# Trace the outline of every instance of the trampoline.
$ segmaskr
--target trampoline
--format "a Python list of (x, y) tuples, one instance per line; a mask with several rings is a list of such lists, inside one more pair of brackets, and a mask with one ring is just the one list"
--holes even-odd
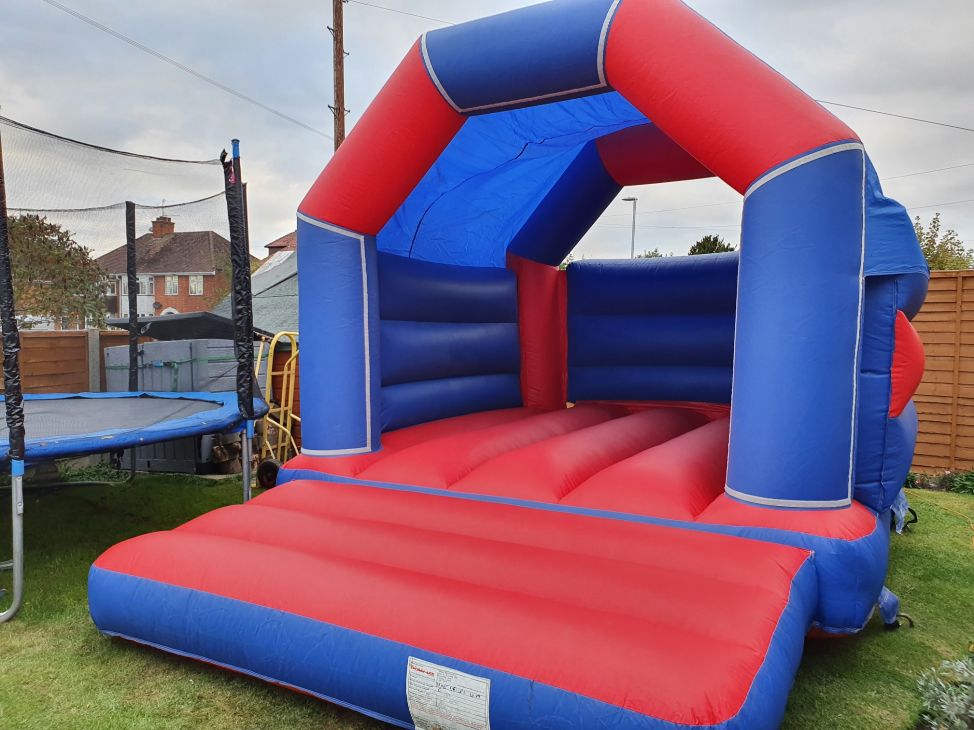
[(236, 355), (236, 390), (228, 392), (140, 392), (137, 369), (138, 337), (142, 334), (138, 323), (134, 203), (126, 203), (129, 354), (129, 390), (125, 392), (53, 394), (22, 394), (19, 354), (20, 350), (11, 268), (2, 154), (0, 147), (0, 330), (2, 334), (4, 395), (0, 396), (7, 419), (0, 426), (0, 460), (8, 463), (11, 477), (12, 560), (0, 563), (0, 569), (13, 571), (11, 603), (0, 615), (0, 624), (14, 617), (22, 604), (24, 588), (23, 485), (25, 465), (62, 458), (119, 451), (186, 437), (241, 431), (241, 459), (244, 503), (251, 498), (251, 451), (255, 420), (268, 412), (254, 381), (254, 333), (251, 304), (250, 269), (238, 142), (234, 139), (232, 159), (223, 151), (222, 162), (230, 232), (232, 280), (231, 294), (234, 348)]
[[(52, 394), (24, 395), (24, 413), (27, 432), (25, 461), (29, 464), (61, 458), (122, 450), (183, 437), (240, 430), (244, 420), (239, 411), (236, 392), (195, 393), (138, 392), (114, 392), (108, 393)], [(9, 455), (9, 430), (4, 422), (0, 427), (0, 458), (7, 459)], [(258, 401), (254, 407), (259, 412), (267, 407)]]

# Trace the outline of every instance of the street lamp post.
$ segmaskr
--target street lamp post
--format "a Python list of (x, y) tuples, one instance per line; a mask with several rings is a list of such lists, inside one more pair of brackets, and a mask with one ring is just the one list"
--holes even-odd
[(632, 203), (632, 219), (631, 242), (631, 259), (635, 259), (635, 248), (636, 226), (636, 213), (638, 197), (625, 197), (623, 201)]

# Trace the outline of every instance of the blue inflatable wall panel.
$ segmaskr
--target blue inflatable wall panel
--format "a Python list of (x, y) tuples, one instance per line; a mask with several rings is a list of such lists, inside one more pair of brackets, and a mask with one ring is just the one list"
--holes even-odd
[(570, 400), (662, 400), (730, 403), (737, 268), (737, 254), (725, 254), (626, 261), (579, 261), (568, 266), (568, 367)]
[(507, 250), (516, 255), (553, 266), (560, 264), (618, 194), (621, 188), (606, 171), (595, 143), (589, 141), (581, 149), (511, 241)]
[(521, 405), (519, 334), (517, 320), (516, 277), (506, 269), (476, 268), (424, 262), (381, 252), (378, 256), (378, 275), (381, 340), (382, 429), (389, 430), (466, 413)]
[(754, 184), (745, 199), (741, 252), (727, 492), (736, 498), (767, 505), (812, 508), (846, 506), (852, 499), (865, 235), (864, 205), (865, 163), (862, 146), (849, 144), (819, 150), (784, 166)]
[(300, 298), (299, 313), (301, 322), (314, 322), (316, 326), (302, 328), (300, 344), (303, 357), (299, 358), (302, 401), (313, 406), (302, 409), (302, 452), (310, 455), (333, 456), (373, 451), (379, 448), (380, 419), (379, 406), (380, 371), (379, 366), (379, 315), (375, 239), (336, 227), (299, 214), (298, 235), (301, 244), (298, 249)]
[(864, 308), (859, 393), (858, 429), (854, 497), (874, 510), (883, 511), (889, 508), (902, 486), (911, 462), (916, 440), (916, 409), (910, 406), (896, 418), (890, 419), (891, 370), (895, 343), (895, 323), (898, 311), (904, 311), (910, 318), (916, 313), (926, 294), (926, 275), (875, 276), (866, 278), (866, 295)]

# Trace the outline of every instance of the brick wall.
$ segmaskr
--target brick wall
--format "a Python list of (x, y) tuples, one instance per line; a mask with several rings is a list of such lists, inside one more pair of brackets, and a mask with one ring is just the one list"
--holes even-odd
[(210, 309), (224, 296), (228, 293), (228, 276), (222, 272), (215, 275), (203, 275), (203, 295), (190, 295), (189, 290), (189, 275), (178, 275), (178, 295), (166, 295), (166, 276), (155, 276), (154, 291), (154, 299), (163, 306), (157, 310), (157, 314), (170, 307), (174, 308), (180, 313), (206, 311)]
[[(154, 276), (154, 291), (153, 300), (163, 305), (155, 310), (156, 315), (168, 308), (174, 308), (180, 313), (186, 313), (211, 310), (229, 291), (229, 278), (227, 274), (220, 272), (215, 275), (203, 275), (203, 295), (193, 295), (189, 293), (189, 275), (178, 275), (178, 295), (166, 295), (166, 275)], [(116, 294), (105, 298), (106, 306), (110, 316), (127, 317), (128, 296), (121, 296), (121, 302)]]

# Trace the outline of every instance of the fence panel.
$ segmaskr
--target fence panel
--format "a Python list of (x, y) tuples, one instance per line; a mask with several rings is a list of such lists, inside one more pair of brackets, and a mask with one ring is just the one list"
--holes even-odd
[(924, 344), (926, 356), (926, 372), (915, 397), (920, 420), (920, 426), (913, 468), (918, 471), (974, 470), (974, 271), (932, 272), (928, 297), (914, 324)]
[(89, 386), (88, 334), (84, 331), (21, 331), (21, 367), (23, 391), (27, 393), (70, 393), (87, 391)]

